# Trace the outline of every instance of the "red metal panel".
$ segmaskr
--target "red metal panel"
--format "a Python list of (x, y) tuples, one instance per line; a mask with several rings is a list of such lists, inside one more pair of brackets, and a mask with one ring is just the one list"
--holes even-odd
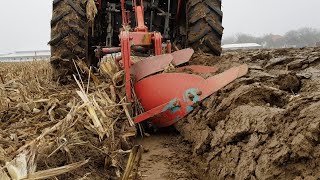
[(173, 59), (173, 56), (169, 54), (164, 54), (162, 55), (149, 57), (136, 63), (132, 65), (130, 70), (132, 75), (134, 75), (135, 79), (135, 81), (138, 81), (150, 75), (164, 70), (170, 64)]
[(153, 37), (154, 41), (155, 55), (161, 55), (162, 53), (162, 38), (161, 33), (157, 32), (154, 32), (154, 36)]
[(121, 53), (124, 66), (125, 76), (125, 83), (127, 100), (131, 102), (132, 102), (131, 90), (130, 73), (130, 67), (131, 63), (130, 56), (130, 51), (129, 36), (129, 32), (127, 31), (121, 31), (120, 35), (121, 45)]
[(194, 50), (190, 48), (186, 48), (188, 49), (184, 49), (177, 51), (173, 52), (172, 54), (174, 58), (173, 63), (174, 65), (178, 65), (188, 62), (191, 58), (194, 53)]
[[(245, 75), (248, 73), (248, 66), (245, 64), (240, 66), (231, 68), (230, 69), (219, 74), (211, 77), (209, 78), (204, 82), (199, 85), (200, 88), (203, 89), (203, 94), (207, 95), (206, 96), (206, 97), (210, 95), (216, 91), (227, 85), (236, 79)], [(214, 86), (210, 86), (214, 84), (216, 85)]]
[(135, 8), (136, 18), (137, 26), (135, 27), (135, 31), (143, 32), (147, 32), (148, 30), (149, 29), (145, 26), (144, 19), (144, 14), (143, 9), (144, 9), (142, 5), (144, 4), (140, 5), (142, 6), (136, 6)]
[[(192, 55), (194, 51), (191, 49), (184, 49), (179, 52), (175, 52), (171, 54), (166, 54), (150, 57), (136, 63), (131, 67), (131, 74), (135, 75), (135, 80), (138, 81), (150, 75), (161, 71), (168, 67), (170, 63), (175, 62), (176, 62), (176, 64), (187, 62)], [(205, 66), (188, 66), (185, 68), (189, 68), (194, 70), (195, 71), (199, 71), (200, 73), (215, 72), (217, 68), (213, 67)], [(179, 69), (183, 70), (183, 66), (182, 68), (178, 68), (179, 71)], [(174, 58), (175, 55), (175, 60)]]
[(128, 18), (129, 19), (127, 16), (127, 12), (125, 8), (125, 0), (121, 0), (121, 6), (122, 20), (122, 24), (123, 26), (127, 26), (129, 22)]

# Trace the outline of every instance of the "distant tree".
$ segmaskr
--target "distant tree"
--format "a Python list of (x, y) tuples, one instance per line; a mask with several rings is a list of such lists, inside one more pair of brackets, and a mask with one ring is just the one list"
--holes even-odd
[(287, 45), (292, 46), (301, 47), (310, 46), (314, 46), (316, 43), (320, 41), (320, 31), (316, 29), (312, 28), (300, 28), (302, 29), (294, 30), (290, 31), (285, 34), (285, 40)]
[(222, 43), (223, 44), (241, 43), (256, 43), (259, 38), (253, 36), (248, 34), (240, 33), (235, 36), (232, 36), (224, 37)]
[(248, 34), (240, 33), (235, 36), (229, 36), (224, 38), (222, 44), (241, 43), (257, 43), (261, 45), (265, 48), (271, 48), (292, 47), (296, 47), (315, 46), (316, 42), (320, 42), (320, 30), (319, 30), (312, 28), (301, 28), (301, 29), (289, 31), (283, 36), (271, 34), (267, 34), (263, 36), (259, 37), (256, 37)]
[(237, 43), (252, 43), (257, 41), (257, 38), (251, 35), (247, 34), (244, 34), (240, 33), (242, 34), (237, 34)]
[(269, 48), (280, 48), (285, 46), (285, 40), (284, 42), (285, 38), (283, 36), (271, 34), (266, 34), (268, 35), (264, 35), (261, 39), (261, 44), (265, 45), (264, 46), (264, 47)]

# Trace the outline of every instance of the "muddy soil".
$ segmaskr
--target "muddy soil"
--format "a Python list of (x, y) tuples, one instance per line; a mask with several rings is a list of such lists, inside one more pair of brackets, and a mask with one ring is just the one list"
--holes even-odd
[(232, 83), (203, 101), (192, 113), (175, 125), (184, 140), (192, 144), (192, 155), (189, 159), (194, 163), (198, 179), (320, 179), (320, 98), (320, 48), (305, 48), (301, 49), (255, 50), (225, 52), (222, 57), (213, 57), (209, 55), (199, 55), (194, 57), (193, 64), (200, 64), (215, 65), (222, 70), (238, 64), (246, 63), (251, 67), (248, 75)]
[(136, 144), (142, 145), (144, 151), (142, 159), (140, 163), (139, 171), (141, 172), (141, 179), (146, 180), (165, 180), (178, 179), (182, 180), (193, 179), (197, 179), (196, 175), (189, 170), (193, 167), (189, 157), (192, 155), (190, 143), (183, 142), (177, 131), (170, 130), (164, 129), (155, 133), (148, 137), (140, 138), (137, 139)]

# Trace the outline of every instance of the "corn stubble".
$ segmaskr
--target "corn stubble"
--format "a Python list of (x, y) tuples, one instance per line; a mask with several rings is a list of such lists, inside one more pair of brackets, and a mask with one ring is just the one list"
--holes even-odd
[(119, 178), (123, 175), (127, 159), (131, 151), (133, 138), (136, 134), (136, 130), (130, 116), (132, 108), (125, 103), (125, 96), (123, 88), (123, 74), (114, 69), (114, 63), (110, 60), (102, 63), (99, 73), (89, 73), (91, 77), (84, 79), (80, 74), (86, 74), (87, 68), (78, 68), (79, 75), (74, 75), (75, 83), (62, 86), (52, 80), (52, 70), (48, 61), (42, 61), (15, 63), (0, 63), (0, 179), (43, 179), (56, 177), (60, 179), (102, 179)]

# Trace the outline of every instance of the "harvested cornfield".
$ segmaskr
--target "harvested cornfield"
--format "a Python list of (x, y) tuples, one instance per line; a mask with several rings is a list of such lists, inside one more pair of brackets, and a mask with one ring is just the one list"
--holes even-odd
[(45, 61), (40, 62), (16, 63), (0, 63), (1, 76), (0, 93), (0, 166), (5, 167), (1, 169), (1, 173), (10, 175), (13, 179), (19, 179), (26, 176), (30, 179), (43, 179), (56, 176), (60, 179), (117, 179), (121, 177), (126, 165), (126, 159), (132, 146), (132, 138), (137, 132), (131, 119), (122, 94), (107, 78), (103, 82), (96, 79), (95, 83), (82, 81), (81, 76), (74, 76), (76, 83), (62, 86), (52, 80), (52, 71), (49, 62)]
[[(103, 64), (97, 74), (90, 74), (95, 80), (89, 83), (79, 75), (74, 76), (75, 83), (63, 86), (51, 80), (51, 70), (48, 62), (37, 62), (13, 64), (0, 64), (1, 79), (0, 90), (0, 129), (0, 162), (2, 173), (10, 173), (17, 161), (25, 160), (27, 177), (45, 177), (63, 179), (118, 179), (124, 176), (133, 179), (295, 179), (319, 179), (320, 158), (319, 151), (320, 124), (318, 112), (320, 99), (319, 89), (320, 85), (320, 48), (305, 48), (299, 49), (251, 50), (225, 52), (220, 58), (205, 54), (195, 54), (190, 64), (214, 65), (222, 71), (233, 66), (245, 63), (251, 68), (248, 74), (225, 87), (195, 106), (193, 112), (169, 129), (157, 129), (153, 132), (144, 133), (145, 137), (136, 139), (136, 129), (129, 115), (143, 112), (137, 105), (129, 106), (124, 100), (125, 93), (122, 86), (123, 74), (109, 64)], [(131, 151), (134, 144), (141, 144), (143, 148), (142, 160), (133, 160), (134, 155), (129, 159), (140, 165), (126, 168), (133, 171), (125, 173), (126, 165), (130, 152), (134, 152), (139, 156), (137, 146)], [(83, 67), (78, 69), (79, 74), (89, 70)]]

